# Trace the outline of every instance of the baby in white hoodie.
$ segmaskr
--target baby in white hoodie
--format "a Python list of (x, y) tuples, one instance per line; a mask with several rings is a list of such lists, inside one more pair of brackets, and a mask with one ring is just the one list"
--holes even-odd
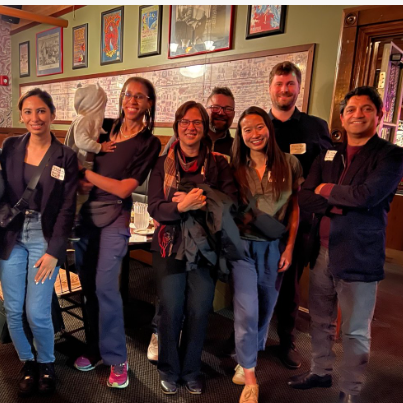
[[(98, 141), (100, 134), (105, 133), (102, 128), (107, 100), (107, 96), (104, 90), (97, 83), (82, 87), (76, 89), (74, 100), (74, 107), (78, 116), (73, 121), (66, 135), (65, 144), (74, 150), (77, 154), (78, 159), (83, 166), (89, 170), (93, 170), (93, 163), (95, 154), (102, 152), (113, 152), (115, 148), (115, 142), (111, 141), (100, 143)], [(80, 210), (83, 203), (88, 199), (88, 195), (79, 195), (77, 202), (77, 215)]]

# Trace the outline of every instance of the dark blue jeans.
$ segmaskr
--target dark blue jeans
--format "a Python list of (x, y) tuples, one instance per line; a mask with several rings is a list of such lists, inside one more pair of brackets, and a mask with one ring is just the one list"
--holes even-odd
[(243, 240), (246, 258), (242, 260), (232, 262), (232, 277), (234, 289), (234, 316), (236, 359), (242, 367), (249, 369), (256, 367), (258, 351), (265, 349), (269, 326), (280, 289), (282, 277), (278, 272), (278, 263), (280, 258), (279, 241), (263, 242)]
[(130, 235), (129, 230), (125, 225), (124, 218), (120, 217), (111, 225), (103, 228), (91, 226), (84, 229), (80, 240), (76, 246), (76, 263), (86, 302), (87, 316), (89, 320), (89, 326), (88, 354), (93, 355), (100, 354), (105, 364), (110, 365), (116, 365), (127, 361), (127, 355), (123, 311), (123, 305), (119, 285), (119, 278), (122, 260), (127, 251), (127, 246)]
[(201, 366), (201, 358), (208, 320), (208, 316), (212, 307), (215, 285), (215, 279), (207, 265), (200, 265), (196, 270), (186, 271), (186, 263), (175, 259), (176, 253), (167, 258), (162, 258), (159, 252), (153, 252), (153, 265), (156, 270), (158, 282), (158, 294), (160, 301), (159, 311), (160, 317), (158, 323), (159, 346), (158, 369), (161, 380), (176, 382), (180, 380), (189, 381), (197, 379), (199, 375)]

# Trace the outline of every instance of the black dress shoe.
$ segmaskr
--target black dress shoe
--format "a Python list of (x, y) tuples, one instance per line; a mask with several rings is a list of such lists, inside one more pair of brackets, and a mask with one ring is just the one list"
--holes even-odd
[(56, 376), (54, 367), (54, 363), (39, 363), (39, 373), (38, 390), (40, 394), (47, 395), (51, 395), (55, 391), (56, 385)]
[(355, 395), (347, 394), (343, 392), (340, 392), (339, 397), (339, 403), (358, 403), (360, 402), (359, 397), (359, 395)]
[(169, 395), (176, 394), (178, 390), (177, 387), (177, 383), (168, 381), (160, 380), (160, 386), (163, 393)]
[(313, 388), (318, 387), (328, 388), (332, 386), (332, 378), (329, 374), (322, 376), (317, 375), (310, 372), (307, 372), (291, 378), (287, 382), (290, 387), (297, 389), (309, 389)]
[(199, 395), (197, 394), (202, 394), (203, 390), (203, 382), (200, 380), (192, 380), (194, 381), (189, 381), (185, 383), (185, 386), (187, 390), (189, 393)]
[(38, 369), (36, 361), (26, 361), (21, 371), (21, 378), (19, 382), (19, 388), (18, 392), (19, 396), (26, 397), (30, 396), (36, 391), (38, 384)]
[(290, 369), (296, 369), (300, 368), (301, 364), (301, 357), (294, 344), (292, 344), (288, 346), (280, 346), (279, 351), (279, 357), (284, 366)]

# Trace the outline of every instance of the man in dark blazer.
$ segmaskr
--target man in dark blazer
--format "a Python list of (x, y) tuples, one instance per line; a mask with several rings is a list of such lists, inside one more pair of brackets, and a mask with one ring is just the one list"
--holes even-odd
[(342, 309), (342, 332), (344, 356), (342, 365), (339, 402), (358, 403), (363, 381), (364, 371), (369, 360), (370, 344), (370, 331), (376, 300), (377, 283), (384, 278), (385, 238), (388, 210), (398, 184), (403, 175), (403, 149), (378, 137), (376, 129), (382, 117), (382, 100), (374, 87), (359, 87), (347, 94), (341, 104), (340, 117), (347, 134), (347, 141), (338, 148), (322, 152), (315, 161), (300, 193), (299, 201), (302, 208), (315, 214), (316, 230), (311, 233), (317, 235), (313, 269), (310, 273), (310, 293), (309, 302), (311, 321), (312, 362), (310, 371), (290, 379), (289, 386), (298, 389), (307, 389), (315, 387), (330, 387), (332, 383), (332, 369), (335, 359), (333, 348), (336, 334), (337, 304)]

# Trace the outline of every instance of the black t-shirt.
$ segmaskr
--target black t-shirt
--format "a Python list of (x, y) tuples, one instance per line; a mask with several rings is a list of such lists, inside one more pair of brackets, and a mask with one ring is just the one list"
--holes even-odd
[(295, 111), (289, 120), (283, 122), (275, 118), (270, 110), (269, 115), (274, 125), (276, 141), (279, 147), (283, 152), (295, 155), (299, 160), (303, 168), (303, 175), (306, 179), (312, 164), (315, 159), (323, 149), (328, 149), (333, 146), (330, 138), (328, 126), (324, 120), (304, 113), (295, 108)]
[[(41, 211), (41, 204), (43, 189), (42, 183), (44, 178), (40, 178), (36, 187), (34, 193), (30, 199), (28, 209), (39, 212)], [(24, 162), (24, 184), (26, 188), (30, 180), (39, 166), (32, 165)]]
[(229, 131), (230, 130), (228, 130), (225, 136), (222, 138), (217, 139), (212, 147), (212, 151), (214, 151), (223, 154), (232, 158), (232, 147), (234, 139), (232, 137)]
[[(118, 180), (133, 178), (137, 180), (141, 185), (147, 177), (152, 167), (154, 166), (160, 152), (161, 146), (159, 139), (152, 134), (147, 128), (146, 128), (134, 137), (122, 142), (116, 143), (116, 150), (112, 153), (100, 153), (95, 156), (94, 165), (94, 172), (106, 177)], [(111, 201), (119, 199), (119, 197), (94, 186), (90, 194), (90, 200), (107, 201)], [(131, 206), (131, 197), (129, 196), (125, 201), (124, 205)], [(108, 136), (107, 141), (111, 140)]]

